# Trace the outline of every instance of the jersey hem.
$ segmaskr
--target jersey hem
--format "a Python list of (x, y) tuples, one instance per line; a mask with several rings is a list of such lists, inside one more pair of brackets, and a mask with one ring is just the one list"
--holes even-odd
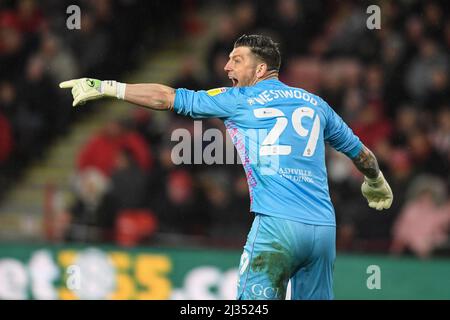
[(267, 212), (269, 211), (262, 212), (251, 210), (254, 214), (259, 214), (276, 217), (276, 218), (280, 218), (292, 221), (299, 222), (306, 224), (313, 225), (327, 226), (331, 226), (336, 227), (336, 223), (335, 222), (331, 222), (315, 221), (307, 219), (302, 218), (298, 218), (288, 217), (285, 215), (274, 212)]

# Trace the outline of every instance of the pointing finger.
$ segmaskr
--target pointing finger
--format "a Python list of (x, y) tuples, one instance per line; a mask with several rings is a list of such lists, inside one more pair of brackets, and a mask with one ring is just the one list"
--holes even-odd
[(69, 80), (67, 81), (61, 82), (59, 85), (60, 88), (72, 88), (75, 84), (75, 80)]

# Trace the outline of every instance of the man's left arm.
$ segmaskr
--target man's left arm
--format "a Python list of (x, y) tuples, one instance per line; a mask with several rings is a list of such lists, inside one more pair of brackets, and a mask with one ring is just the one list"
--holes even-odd
[(364, 181), (361, 187), (361, 191), (364, 197), (367, 199), (369, 207), (379, 210), (391, 208), (393, 200), (393, 194), (391, 189), (383, 174), (379, 168), (377, 160), (375, 156), (370, 149), (363, 145), (361, 150), (357, 156), (351, 159), (356, 167), (364, 176)]
[(368, 202), (369, 207), (379, 210), (390, 208), (393, 201), (393, 193), (388, 183), (379, 168), (377, 160), (375, 156), (359, 139), (337, 113), (324, 101), (327, 114), (327, 123), (324, 135), (326, 140), (337, 150), (347, 155), (353, 162), (356, 167), (364, 176), (364, 181), (361, 187), (361, 192)]

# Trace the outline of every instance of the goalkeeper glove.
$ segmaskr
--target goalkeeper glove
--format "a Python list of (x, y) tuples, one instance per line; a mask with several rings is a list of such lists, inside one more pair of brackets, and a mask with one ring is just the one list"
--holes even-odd
[(59, 85), (60, 88), (72, 88), (73, 102), (73, 106), (84, 104), (86, 101), (98, 99), (104, 97), (115, 97), (120, 99), (124, 99), (125, 89), (125, 84), (115, 81), (110, 80), (104, 81), (88, 78), (81, 78), (79, 79), (74, 79), (62, 82)]
[(380, 170), (378, 177), (373, 179), (364, 177), (364, 181), (361, 187), (362, 195), (367, 199), (369, 207), (373, 208), (377, 210), (387, 209), (391, 206), (393, 199), (393, 194), (391, 189)]

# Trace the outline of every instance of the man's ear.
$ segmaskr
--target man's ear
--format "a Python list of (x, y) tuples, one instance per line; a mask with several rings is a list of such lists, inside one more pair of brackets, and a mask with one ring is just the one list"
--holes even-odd
[(261, 63), (257, 65), (256, 72), (256, 77), (258, 78), (262, 78), (266, 73), (268, 68), (266, 63)]

